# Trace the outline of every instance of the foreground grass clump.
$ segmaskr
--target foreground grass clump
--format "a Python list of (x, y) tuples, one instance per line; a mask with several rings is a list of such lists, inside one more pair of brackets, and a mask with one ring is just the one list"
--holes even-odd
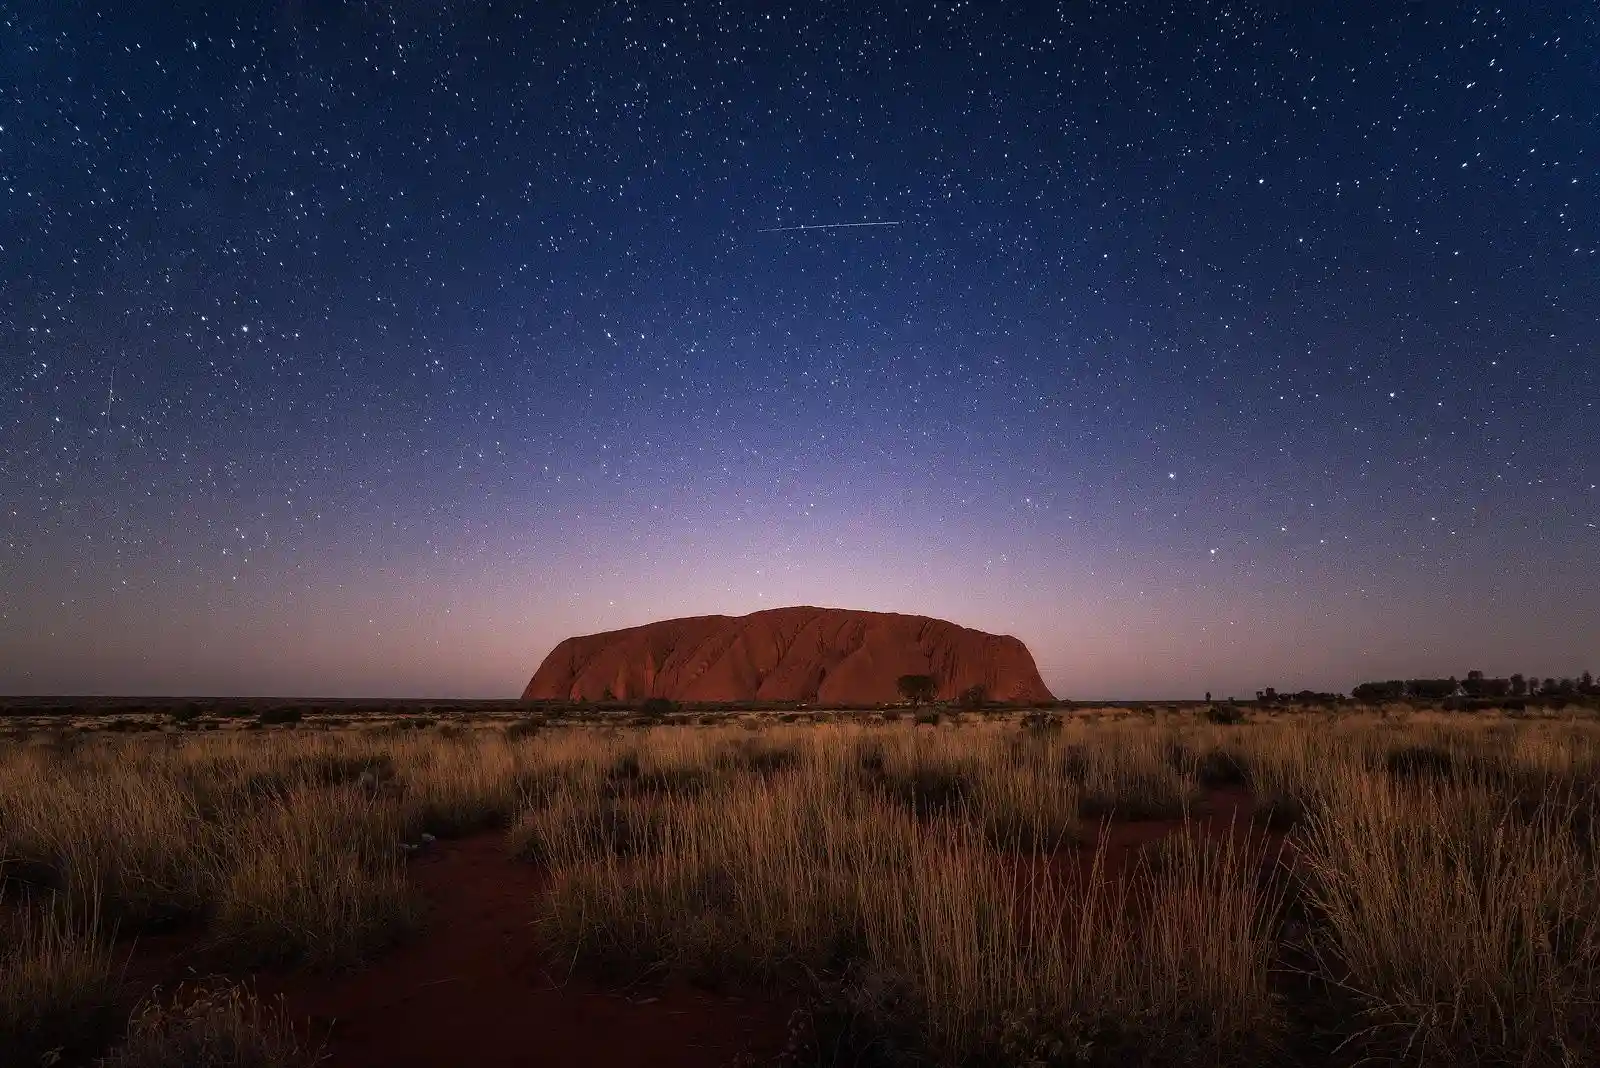
[(55, 899), (42, 904), (0, 902), (0, 1064), (33, 1065), (48, 1057), (92, 1053), (113, 1034), (117, 1026), (120, 968), (97, 921)]
[(309, 1068), (323, 1059), (319, 1050), (305, 1046), (279, 1007), (263, 1006), (253, 995), (236, 985), (225, 983), (178, 989), (172, 998), (149, 997), (134, 1013), (123, 1041), (98, 1063), (99, 1068)]
[(204, 841), (194, 806), (168, 765), (125, 767), (104, 751), (64, 756), (42, 749), (10, 759), (0, 780), (0, 859), (9, 859), (18, 875), (59, 893), (67, 905), (83, 914), (93, 909), (109, 921), (134, 929), (193, 917), (203, 906)]
[(1503, 799), (1481, 789), (1433, 783), (1405, 786), (1351, 776), (1341, 782), (1327, 806), (1310, 820), (1304, 841), (1311, 896), (1326, 921), (1317, 933), (1324, 969), (1354, 1001), (1364, 1025), (1352, 1038), (1358, 1047), (1373, 1056), (1466, 1063), (1579, 1064), (1600, 1046), (1600, 1020), (1594, 999), (1600, 992), (1600, 893), (1593, 864), (1595, 842), (1579, 840), (1553, 803), (1516, 817)]
[[(403, 874), (408, 808), (372, 774), (389, 759), (353, 736), (342, 741), (205, 739), (186, 746), (127, 740), (81, 746), (62, 752), (39, 746), (0, 755), (0, 852), (15, 880), (37, 892), (54, 892), (72, 915), (96, 917), (125, 935), (158, 925), (198, 923), (243, 964), (274, 960), (336, 966), (367, 958), (405, 933), (419, 913)], [(508, 785), (503, 807), (510, 809), (512, 792)]]
[(1077, 750), (1067, 764), (1068, 773), (1081, 776), (1080, 814), (1091, 819), (1153, 820), (1182, 818), (1193, 798), (1195, 789), (1193, 777), (1170, 760), (1166, 739), (1154, 729), (1124, 728)]
[(359, 962), (401, 938), (416, 924), (420, 908), (405, 879), (400, 849), (402, 813), (352, 787), (325, 791), (295, 791), (223, 833), (221, 851), (226, 860), (215, 869), (211, 896), (215, 938), (243, 963), (288, 962), (337, 967)]

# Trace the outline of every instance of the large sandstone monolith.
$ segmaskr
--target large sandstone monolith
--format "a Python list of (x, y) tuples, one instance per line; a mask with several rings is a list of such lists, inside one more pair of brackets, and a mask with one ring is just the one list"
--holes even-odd
[(743, 616), (701, 616), (667, 620), (627, 629), (565, 639), (546, 657), (523, 692), (524, 699), (601, 700), (608, 692), (619, 701), (655, 696), (684, 701), (724, 702), (783, 701), (846, 705), (889, 703), (898, 700), (897, 679), (904, 674), (933, 675), (939, 699), (953, 699), (974, 686), (982, 686), (990, 700), (1014, 702), (1052, 701), (1026, 646), (1014, 636), (988, 634), (929, 617), (814, 607), (793, 607), (762, 611)]

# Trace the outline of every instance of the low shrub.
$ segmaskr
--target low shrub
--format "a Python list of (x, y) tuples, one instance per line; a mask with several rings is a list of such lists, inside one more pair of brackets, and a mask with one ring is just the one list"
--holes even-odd
[(800, 762), (800, 751), (797, 745), (782, 745), (756, 738), (742, 738), (733, 740), (717, 754), (716, 764), (720, 767), (764, 776), (791, 769)]
[(110, 732), (135, 733), (149, 731), (157, 729), (154, 724), (139, 720), (118, 717), (105, 723), (101, 730)]
[(1033, 711), (1024, 715), (1021, 724), (1023, 730), (1038, 733), (1058, 732), (1065, 727), (1065, 717), (1050, 711)]
[(1239, 755), (1222, 750), (1209, 750), (1197, 758), (1195, 765), (1195, 777), (1205, 787), (1241, 786), (1248, 785), (1250, 780), (1246, 763)]
[(655, 719), (663, 719), (679, 711), (679, 705), (670, 699), (663, 697), (650, 697), (645, 700), (640, 707), (640, 713), (643, 717)]
[(503, 732), (505, 737), (511, 741), (518, 741), (536, 736), (546, 725), (542, 716), (528, 716), (519, 719), (507, 726)]
[(1437, 746), (1423, 745), (1414, 745), (1393, 749), (1385, 755), (1384, 764), (1390, 775), (1400, 779), (1411, 779), (1425, 776), (1440, 777), (1449, 776), (1454, 768), (1454, 759), (1448, 750)]
[(97, 1068), (310, 1068), (322, 1060), (321, 1050), (304, 1045), (279, 1004), (264, 1006), (253, 994), (235, 984), (180, 986), (169, 1000), (153, 994), (133, 1014), (124, 1040), (99, 1062)]

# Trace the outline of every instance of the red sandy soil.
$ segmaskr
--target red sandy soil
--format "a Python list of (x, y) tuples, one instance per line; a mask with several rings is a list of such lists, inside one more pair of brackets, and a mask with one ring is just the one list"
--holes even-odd
[[(256, 992), (265, 999), (280, 997), (291, 1019), (307, 1022), (312, 1040), (325, 1042), (329, 1068), (572, 1066), (697, 1068), (768, 1063), (784, 1048), (789, 1008), (773, 997), (741, 998), (677, 984), (618, 993), (567, 975), (567, 966), (541, 949), (534, 929), (545, 888), (541, 871), (507, 856), (501, 835), (491, 833), (437, 845), (410, 863), (410, 875), (428, 900), (429, 914), (423, 931), (361, 970), (346, 973), (264, 972), (255, 977)], [(1209, 836), (1244, 835), (1266, 865), (1274, 862), (1282, 837), (1253, 824), (1254, 807), (1247, 789), (1211, 790), (1196, 811), (1197, 833)], [(204, 960), (191, 935), (176, 933), (139, 938), (128, 979), (142, 986), (174, 982)], [(1141, 848), (1179, 829), (1180, 821), (1115, 822), (1108, 830), (1106, 874), (1115, 878), (1128, 871)], [(1065, 849), (1049, 863), (1065, 874), (1084, 873), (1093, 849)]]
[[(1284, 831), (1266, 828), (1250, 791), (1242, 786), (1208, 788), (1190, 810), (1190, 834), (1218, 843), (1231, 838), (1247, 860), (1259, 862), (1262, 868), (1274, 867), (1281, 859), (1292, 863)], [(1149, 820), (1115, 820), (1103, 825), (1091, 820), (1084, 820), (1084, 841), (1078, 848), (1063, 849), (1049, 859), (1056, 872), (1070, 879), (1087, 875), (1093, 866), (1101, 834), (1105, 845), (1102, 874), (1111, 881), (1129, 875), (1144, 849), (1185, 828), (1181, 819), (1153, 819)]]
[(575, 1066), (716, 1066), (769, 1061), (783, 1046), (788, 1015), (783, 1006), (680, 987), (643, 990), (626, 995), (564, 980), (566, 967), (539, 950), (533, 927), (544, 891), (539, 871), (509, 858), (498, 834), (441, 844), (412, 862), (411, 876), (427, 897), (432, 915), (425, 932), (361, 971), (342, 975), (299, 973), (260, 976), (257, 991), (267, 997), (281, 994), (292, 1018), (310, 1018), (314, 1037), (326, 1036), (330, 1068), (472, 1065), (476, 1068)]

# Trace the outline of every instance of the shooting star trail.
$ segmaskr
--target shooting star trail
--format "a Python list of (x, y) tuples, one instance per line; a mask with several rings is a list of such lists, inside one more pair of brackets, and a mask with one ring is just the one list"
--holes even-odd
[(840, 228), (869, 227), (889, 227), (902, 225), (902, 221), (881, 221), (859, 222), (827, 224), (809, 224), (759, 229), (754, 232), (761, 233), (787, 232), (809, 230), (826, 230)]
[(115, 369), (113, 368), (110, 375), (105, 409), (103, 416), (102, 434), (109, 439), (113, 417), (115, 377)]

